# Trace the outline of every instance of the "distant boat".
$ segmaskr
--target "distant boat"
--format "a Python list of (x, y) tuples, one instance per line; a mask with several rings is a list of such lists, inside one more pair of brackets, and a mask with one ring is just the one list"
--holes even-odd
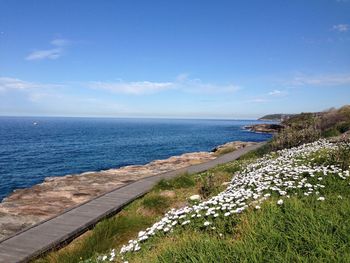
[(33, 125), (38, 125), (38, 123), (37, 122), (33, 122)]

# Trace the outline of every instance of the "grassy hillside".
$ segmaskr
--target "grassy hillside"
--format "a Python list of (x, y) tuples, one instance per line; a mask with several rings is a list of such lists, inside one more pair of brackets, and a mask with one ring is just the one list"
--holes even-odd
[(333, 109), (319, 113), (302, 113), (294, 116), (282, 122), (285, 127), (278, 135), (274, 137), (271, 144), (270, 143), (271, 150), (275, 150), (293, 147), (306, 143), (314, 141), (320, 138), (326, 138), (338, 136), (349, 131), (350, 129), (350, 104), (337, 109)]
[[(312, 114), (301, 114), (290, 119), (285, 124), (287, 128), (264, 147), (249, 153), (239, 160), (220, 166), (203, 173), (192, 175), (185, 174), (169, 181), (162, 181), (143, 197), (135, 201), (117, 215), (101, 222), (93, 229), (61, 250), (50, 253), (36, 262), (190, 262), (350, 262), (350, 144), (345, 137), (331, 142), (317, 139), (329, 136), (329, 130), (336, 130), (338, 135), (347, 131), (349, 106), (320, 115)], [(200, 195), (201, 200), (190, 200), (190, 195)]]
[[(338, 145), (320, 142), (268, 155), (242, 168), (233, 179), (229, 187), (223, 192), (202, 203), (168, 213), (164, 218), (136, 238), (137, 243), (130, 243), (124, 247), (126, 260), (133, 262), (293, 262), (297, 261), (312, 262), (348, 262), (350, 258), (350, 218), (349, 159), (347, 153), (350, 149), (350, 144)], [(347, 172), (338, 168), (343, 165), (343, 158), (345, 156)], [(147, 241), (141, 241), (144, 235), (148, 236)], [(343, 156), (334, 160), (333, 155)], [(176, 221), (175, 227), (169, 227)]]

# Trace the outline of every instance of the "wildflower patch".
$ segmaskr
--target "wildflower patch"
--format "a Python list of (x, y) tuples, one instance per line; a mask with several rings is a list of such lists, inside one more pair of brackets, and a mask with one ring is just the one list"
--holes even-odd
[(214, 222), (219, 218), (225, 218), (234, 217), (251, 207), (259, 211), (262, 203), (268, 200), (273, 196), (278, 197), (277, 205), (283, 207), (285, 199), (292, 195), (303, 196), (315, 195), (317, 202), (327, 202), (327, 197), (321, 194), (326, 185), (322, 182), (328, 177), (336, 177), (342, 180), (348, 180), (349, 176), (349, 167), (345, 170), (336, 164), (329, 164), (322, 162), (323, 158), (317, 158), (318, 153), (326, 154), (329, 152), (336, 151), (339, 146), (324, 140), (320, 140), (313, 143), (306, 144), (294, 148), (281, 150), (275, 153), (269, 154), (253, 163), (249, 164), (240, 172), (236, 173), (225, 191), (207, 200), (191, 206), (186, 206), (180, 209), (172, 209), (164, 215), (162, 219), (143, 231), (140, 231), (136, 239), (130, 241), (122, 247), (118, 256), (113, 249), (109, 254), (98, 256), (97, 261), (104, 262), (113, 261), (117, 257), (123, 260), (131, 253), (135, 253), (142, 249), (143, 244), (154, 236), (172, 233), (176, 228), (185, 227), (191, 225), (210, 230)]

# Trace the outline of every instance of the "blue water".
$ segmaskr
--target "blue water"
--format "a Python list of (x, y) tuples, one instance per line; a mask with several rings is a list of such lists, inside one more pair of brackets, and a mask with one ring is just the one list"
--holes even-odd
[(254, 133), (241, 129), (245, 125), (259, 122), (255, 121), (219, 120), (184, 120), (90, 118), (1, 117), (0, 118), (0, 200), (15, 189), (29, 187), (35, 184), (42, 182), (45, 177), (52, 176), (60, 176), (88, 171), (100, 170), (134, 164), (144, 164), (156, 159), (162, 159), (188, 152), (201, 151), (208, 151), (217, 145), (236, 140), (249, 141), (263, 141), (269, 139), (272, 135)]

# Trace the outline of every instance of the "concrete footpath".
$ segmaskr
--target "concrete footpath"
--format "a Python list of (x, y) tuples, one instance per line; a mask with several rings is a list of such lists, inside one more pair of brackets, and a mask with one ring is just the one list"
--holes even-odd
[(213, 160), (207, 162), (144, 178), (104, 194), (78, 206), (70, 209), (52, 218), (37, 224), (14, 235), (0, 242), (0, 263), (26, 262), (50, 250), (63, 245), (71, 241), (92, 227), (102, 219), (117, 213), (126, 205), (151, 190), (154, 185), (162, 179), (169, 179), (184, 173), (197, 173), (205, 171), (219, 164), (223, 164), (234, 160), (246, 153), (263, 145), (265, 143), (260, 143), (256, 145), (246, 147), (230, 153), (225, 154)]

